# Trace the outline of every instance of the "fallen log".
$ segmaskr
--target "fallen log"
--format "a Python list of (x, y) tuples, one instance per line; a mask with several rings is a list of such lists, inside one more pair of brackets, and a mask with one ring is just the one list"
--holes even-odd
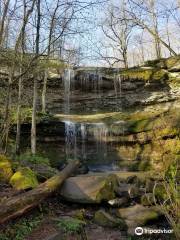
[(68, 178), (72, 173), (79, 165), (79, 161), (77, 160), (78, 161), (73, 161), (66, 166), (62, 171), (57, 174), (38, 186), (32, 190), (26, 192), (14, 197), (8, 199), (0, 204), (0, 222), (1, 224), (8, 220), (21, 215), (31, 209), (35, 207), (39, 204), (46, 198), (59, 188), (66, 178)]

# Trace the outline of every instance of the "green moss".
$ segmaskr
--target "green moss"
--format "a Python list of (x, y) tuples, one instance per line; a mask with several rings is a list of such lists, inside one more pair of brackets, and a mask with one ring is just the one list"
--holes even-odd
[(126, 229), (126, 227), (125, 223), (122, 219), (113, 217), (113, 216), (103, 210), (100, 210), (96, 212), (94, 217), (94, 221), (98, 224), (105, 227), (117, 227), (124, 230)]
[(137, 80), (136, 79), (142, 80), (146, 82), (147, 81), (159, 81), (167, 79), (168, 77), (167, 71), (162, 69), (150, 69), (142, 68), (138, 68), (136, 69), (131, 69), (125, 70), (120, 73), (121, 76), (125, 78), (133, 79)]
[(0, 155), (0, 181), (6, 182), (9, 181), (9, 180), (13, 174), (12, 167), (9, 159), (4, 155)]
[(100, 201), (99, 202), (103, 200), (109, 200), (115, 198), (115, 193), (114, 189), (116, 188), (117, 184), (118, 184), (116, 175), (112, 174), (111, 174), (104, 180), (103, 185), (104, 185), (101, 189), (101, 190), (98, 194), (96, 198), (98, 198), (96, 199)]
[(144, 66), (153, 67), (155, 68), (158, 67), (166, 68), (165, 59), (163, 58), (161, 59), (149, 60), (145, 62)]
[(154, 190), (154, 194), (157, 200), (158, 199), (159, 201), (163, 201), (167, 199), (167, 193), (165, 188), (163, 184), (157, 184)]
[(152, 129), (153, 125), (153, 123), (152, 119), (142, 119), (140, 120), (132, 121), (132, 120), (128, 122), (128, 131), (133, 133), (144, 132)]
[(153, 72), (153, 70), (151, 69), (143, 69), (139, 68), (137, 69), (130, 69), (122, 71), (120, 75), (125, 78), (136, 79), (134, 80), (139, 79), (141, 79), (145, 81), (151, 80), (150, 79)]
[(166, 65), (168, 69), (172, 68), (173, 67), (177, 64), (180, 64), (180, 56), (173, 56), (175, 57), (171, 57), (166, 60)]
[(18, 190), (24, 190), (30, 188), (34, 188), (38, 185), (38, 181), (36, 176), (34, 172), (29, 168), (27, 167), (23, 167), (25, 168), (21, 168), (11, 177), (10, 182), (10, 183), (13, 187), (14, 188)]

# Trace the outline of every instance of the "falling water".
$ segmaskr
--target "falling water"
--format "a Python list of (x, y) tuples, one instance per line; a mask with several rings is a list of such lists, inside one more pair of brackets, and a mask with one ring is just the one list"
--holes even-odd
[(66, 159), (77, 159), (75, 158), (81, 159), (84, 161), (88, 160), (87, 159), (87, 144), (91, 141), (95, 142), (94, 154), (95, 154), (97, 158), (101, 158), (101, 160), (105, 160), (107, 155), (107, 141), (108, 129), (104, 123), (77, 123), (69, 121), (65, 121), (65, 145)]
[(107, 156), (107, 139), (108, 129), (104, 123), (94, 123), (92, 128), (93, 132), (93, 135), (96, 142), (96, 148), (97, 156), (100, 156), (104, 158)]
[[(108, 129), (104, 123), (76, 123), (68, 120), (68, 115), (65, 122), (64, 120), (65, 126), (65, 147), (66, 159), (73, 159), (80, 158), (86, 161), (87, 157), (87, 149), (86, 145), (89, 140), (89, 136), (95, 143), (95, 147), (94, 152), (97, 158), (105, 159), (107, 155), (107, 139)], [(70, 115), (70, 99), (72, 91), (72, 85), (74, 78), (74, 71), (70, 69), (65, 69), (63, 80), (64, 84), (64, 114)], [(96, 73), (90, 74), (86, 73), (83, 80), (82, 78), (80, 82), (83, 82), (83, 86), (89, 88), (93, 89), (95, 92), (100, 93), (102, 82), (102, 76)]]
[(114, 89), (116, 96), (116, 98), (120, 97), (121, 99), (122, 91), (122, 81), (121, 76), (116, 76), (115, 74), (114, 79)]
[(65, 69), (63, 78), (64, 92), (64, 112), (65, 114), (69, 114), (70, 112), (70, 100), (71, 90), (72, 86), (71, 86), (74, 79), (74, 71), (71, 69)]
[(65, 147), (66, 157), (67, 161), (69, 159), (76, 159), (77, 155), (77, 135), (76, 124), (72, 122), (68, 121), (65, 121)]
[(86, 142), (87, 132), (86, 125), (83, 123), (81, 123), (80, 129), (81, 133), (82, 143), (82, 147), (81, 151), (82, 153), (82, 158), (85, 162), (86, 158)]
[[(66, 159), (72, 158), (76, 158), (76, 148), (77, 150), (76, 143), (76, 125), (73, 123), (69, 121), (65, 121), (65, 145)], [(71, 87), (72, 83), (74, 79), (74, 71), (71, 69), (65, 69), (63, 78), (64, 92), (64, 112), (65, 114), (69, 114), (70, 112), (70, 105)], [(68, 117), (67, 118), (68, 120)]]
[(122, 91), (122, 80), (120, 74), (118, 77), (115, 73), (114, 78), (114, 89), (116, 97), (117, 109), (117, 110), (121, 109), (122, 105), (121, 106)]
[(91, 90), (95, 92), (96, 93), (100, 93), (101, 91), (101, 89), (103, 78), (101, 74), (97, 72), (98, 73), (93, 72), (95, 73), (87, 73), (89, 72), (85, 73), (81, 76), (80, 77), (80, 81), (81, 87), (84, 91), (88, 91)]

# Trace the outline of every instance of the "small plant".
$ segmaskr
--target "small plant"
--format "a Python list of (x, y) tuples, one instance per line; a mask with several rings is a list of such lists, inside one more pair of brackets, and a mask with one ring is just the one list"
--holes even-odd
[(28, 219), (29, 218), (24, 218), (19, 220), (14, 224), (10, 225), (7, 229), (5, 229), (2, 231), (0, 231), (0, 240), (11, 240), (9, 239), (18, 240), (24, 240), (26, 236), (32, 232), (32, 230), (36, 228), (41, 221), (42, 220), (42, 216), (41, 215), (39, 216), (32, 217)]
[(58, 219), (57, 222), (57, 226), (61, 228), (65, 233), (81, 233), (83, 229), (83, 227), (86, 223), (84, 221), (74, 218), (70, 218), (66, 219)]
[[(172, 227), (174, 231), (174, 233), (177, 239), (180, 239), (180, 211), (179, 213), (180, 205), (180, 195), (178, 179), (178, 165), (177, 161), (173, 161), (166, 170), (164, 174), (164, 178), (162, 184), (163, 189), (161, 190), (164, 192), (163, 196), (164, 196), (162, 200), (160, 202), (160, 208), (161, 210), (164, 214), (169, 223)], [(154, 188), (154, 194), (156, 199), (156, 188), (156, 184)]]
[(21, 161), (23, 163), (39, 164), (42, 164), (50, 166), (50, 164), (49, 159), (40, 155), (34, 155), (29, 152), (25, 152), (27, 153), (21, 154), (18, 158), (18, 159), (21, 165)]

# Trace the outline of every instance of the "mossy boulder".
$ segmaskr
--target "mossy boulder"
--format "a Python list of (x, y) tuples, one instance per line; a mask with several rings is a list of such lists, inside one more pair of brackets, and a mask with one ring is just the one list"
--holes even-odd
[(18, 190), (22, 190), (35, 188), (38, 184), (38, 181), (36, 175), (30, 168), (26, 167), (22, 168), (19, 168), (16, 173), (12, 176), (10, 180), (10, 185), (11, 183), (12, 187)]
[(11, 177), (13, 174), (12, 167), (9, 159), (4, 155), (0, 155), (0, 182), (8, 182)]
[(103, 176), (101, 175), (85, 174), (87, 175), (80, 175), (75, 177), (71, 177), (65, 180), (60, 192), (62, 197), (69, 201), (79, 203), (100, 203), (103, 201), (107, 201), (115, 198), (115, 190), (117, 186), (118, 179), (116, 175), (112, 174), (108, 174)]
[(139, 204), (136, 204), (136, 205), (129, 207), (125, 208), (121, 208), (116, 211), (117, 216), (125, 220), (126, 223), (128, 227), (128, 233), (134, 233), (134, 229), (137, 227), (143, 226), (147, 224), (150, 221), (157, 220), (160, 215), (162, 214), (155, 206), (151, 207), (145, 207)]
[(104, 227), (117, 227), (121, 229), (125, 230), (126, 226), (125, 222), (122, 219), (115, 217), (103, 210), (99, 210), (95, 213), (94, 218), (95, 223), (96, 223)]

